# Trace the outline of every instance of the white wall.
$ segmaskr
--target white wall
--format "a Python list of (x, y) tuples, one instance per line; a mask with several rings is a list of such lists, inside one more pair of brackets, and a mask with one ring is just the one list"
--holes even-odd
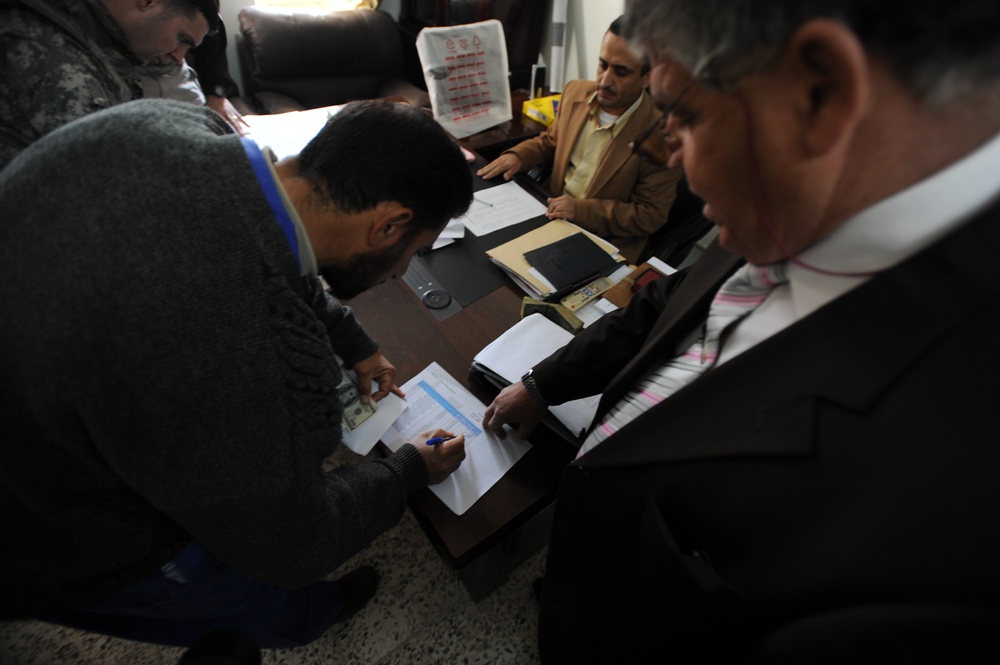
[(240, 87), (241, 95), (244, 91), (236, 48), (236, 34), (239, 29), (238, 12), (245, 7), (254, 5), (254, 0), (220, 0), (220, 14), (226, 27), (227, 37), (227, 57), (229, 72)]
[[(564, 49), (565, 81), (581, 78), (592, 80), (595, 76), (601, 40), (611, 22), (624, 12), (624, 0), (567, 0), (567, 27)], [(226, 26), (228, 41), (227, 55), (231, 74), (242, 87), (238, 58), (235, 49), (235, 34), (238, 30), (238, 11), (244, 7), (253, 5), (255, 0), (221, 0), (221, 14)], [(544, 62), (551, 63), (551, 0), (532, 0), (537, 2), (546, 1), (550, 7), (541, 50)], [(395, 0), (386, 0), (385, 7), (391, 13), (398, 10)]]
[[(595, 78), (601, 42), (608, 27), (624, 10), (624, 0), (567, 0), (567, 29), (564, 49), (565, 81)], [(549, 27), (543, 42), (542, 53), (547, 64), (551, 61), (551, 27)]]

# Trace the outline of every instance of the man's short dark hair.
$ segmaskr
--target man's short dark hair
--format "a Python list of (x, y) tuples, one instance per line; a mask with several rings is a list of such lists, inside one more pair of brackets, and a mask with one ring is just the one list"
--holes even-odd
[(203, 14), (207, 20), (210, 34), (216, 32), (220, 25), (219, 6), (219, 0), (165, 0), (165, 8), (169, 11), (176, 12), (186, 16), (191, 16), (193, 12), (197, 11)]
[(625, 15), (621, 15), (612, 22), (607, 31), (616, 36), (621, 37), (622, 35), (621, 25)]
[[(618, 37), (622, 37), (622, 24), (624, 19), (624, 15), (621, 15), (611, 23), (607, 31), (608, 32)], [(641, 75), (645, 75), (651, 70), (651, 64), (649, 58), (644, 56), (642, 59)]]
[(369, 100), (349, 103), (339, 111), (298, 156), (300, 173), (312, 182), (314, 189), (345, 213), (356, 213), (371, 209), (381, 202), (396, 201), (411, 209), (415, 215), (408, 228), (410, 235), (425, 230), (439, 230), (451, 219), (465, 212), (472, 201), (472, 177), (468, 164), (454, 139), (424, 111), (406, 104)]

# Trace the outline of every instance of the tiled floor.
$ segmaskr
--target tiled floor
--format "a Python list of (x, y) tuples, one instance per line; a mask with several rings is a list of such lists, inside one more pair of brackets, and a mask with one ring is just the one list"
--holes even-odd
[[(291, 650), (267, 650), (262, 653), (264, 665), (370, 665), (421, 665), (461, 663), (465, 665), (530, 665), (538, 662), (536, 642), (537, 605), (531, 590), (531, 581), (541, 575), (544, 564), (544, 551), (527, 560), (512, 573), (504, 585), (481, 601), (474, 603), (457, 577), (443, 563), (410, 513), (406, 513), (400, 523), (336, 572), (332, 578), (365, 564), (373, 565), (383, 576), (378, 591), (370, 603), (348, 622), (335, 626), (313, 645)], [(142, 644), (37, 622), (0, 623), (0, 665), (173, 665), (179, 661), (183, 649)]]

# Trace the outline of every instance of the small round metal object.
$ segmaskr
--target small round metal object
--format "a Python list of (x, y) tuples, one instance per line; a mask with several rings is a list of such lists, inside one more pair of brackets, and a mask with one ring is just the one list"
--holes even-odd
[(442, 309), (446, 307), (450, 304), (452, 299), (449, 293), (441, 289), (431, 289), (424, 293), (421, 299), (426, 306), (432, 309)]

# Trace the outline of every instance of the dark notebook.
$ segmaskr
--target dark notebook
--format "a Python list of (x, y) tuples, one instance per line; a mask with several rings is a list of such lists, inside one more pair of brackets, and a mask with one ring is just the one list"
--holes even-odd
[(525, 253), (524, 258), (547, 279), (559, 291), (574, 286), (601, 275), (605, 271), (617, 264), (611, 256), (584, 233), (575, 233), (556, 242)]

